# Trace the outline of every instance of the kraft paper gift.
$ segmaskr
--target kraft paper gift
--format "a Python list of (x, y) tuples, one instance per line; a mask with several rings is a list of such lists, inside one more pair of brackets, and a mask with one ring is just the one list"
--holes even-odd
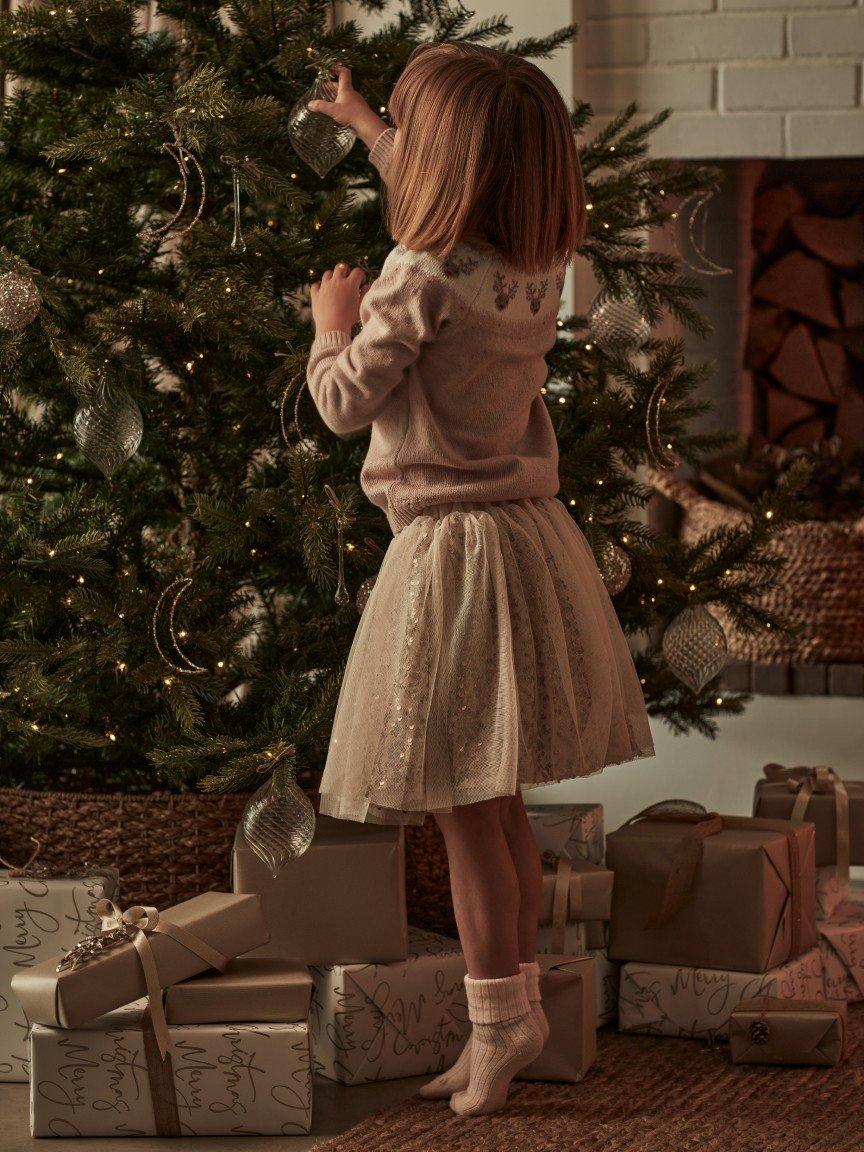
[(307, 967), (301, 963), (272, 958), (242, 958), (231, 960), (223, 972), (206, 973), (171, 986), (165, 994), (165, 1011), (168, 1024), (297, 1022), (307, 1020), (313, 983)]
[(457, 942), (433, 933), (410, 928), (410, 955), (406, 960), (387, 964), (317, 966), (312, 968), (314, 988), (310, 1018), (314, 1069), (326, 1077), (347, 1084), (439, 1073), (454, 1062), (468, 1036), (469, 1026), (464, 986), (466, 966)]
[(101, 898), (116, 898), (118, 875), (114, 869), (85, 869), (80, 876), (43, 876), (35, 870), (0, 868), (0, 1081), (27, 1081), (29, 1073), (29, 1064), (27, 1040), (29, 1029), (26, 1017), (11, 989), (12, 976), (73, 947), (85, 937), (100, 930), (100, 921), (94, 907)]
[(607, 862), (615, 874), (612, 904), (609, 955), (621, 960), (706, 968), (737, 972), (767, 972), (813, 947), (817, 941), (815, 912), (814, 833), (812, 824), (679, 812), (654, 815), (642, 814), (607, 837)]
[(611, 911), (613, 875), (608, 869), (586, 860), (555, 857), (548, 853), (543, 855), (543, 872), (539, 914), (540, 934), (538, 949), (541, 953), (580, 955), (590, 946), (603, 947), (606, 942), (602, 921), (608, 921)]
[(859, 899), (846, 901), (839, 905), (830, 919), (819, 922), (820, 947), (824, 972), (824, 996), (829, 999), (856, 1002), (864, 1000), (864, 903)]
[(732, 1012), (730, 1024), (730, 1054), (732, 1062), (742, 1064), (811, 1065), (835, 1066), (847, 1056), (847, 1012), (845, 1002), (824, 999), (807, 1001), (790, 1001), (764, 996), (744, 1001)]
[(258, 896), (208, 892), (159, 913), (156, 909), (136, 906), (122, 912), (105, 900), (104, 913), (115, 926), (111, 934), (121, 941), (76, 963), (72, 957), (55, 957), (13, 977), (12, 987), (31, 1023), (71, 1029), (148, 995), (158, 1044), (163, 1054), (170, 1046), (162, 1008), (161, 989), (213, 967), (224, 968), (230, 959), (268, 940)]
[(232, 855), (232, 888), (237, 893), (259, 893), (270, 940), (253, 955), (299, 960), (309, 964), (384, 962), (406, 959), (409, 952), (405, 889), (404, 834), (402, 828), (339, 820), (319, 815), (312, 844), (304, 854), (284, 867), (276, 879), (246, 844), (239, 828)]
[(767, 973), (737, 972), (678, 966), (641, 963), (624, 963), (620, 972), (619, 1009), (619, 1030), (712, 1041), (728, 1035), (730, 1015), (740, 1002), (756, 996), (772, 996), (779, 999), (814, 999), (822, 996), (822, 963), (818, 946)]
[(139, 1002), (67, 1031), (36, 1024), (31, 1033), (31, 1132), (34, 1137), (221, 1136), (286, 1135), (307, 1133), (311, 1125), (311, 1077), (308, 1023), (171, 1025), (171, 1055), (162, 1062), (144, 1002)]
[(778, 764), (767, 764), (763, 770), (766, 777), (757, 782), (754, 795), (754, 815), (777, 819), (804, 820), (814, 824), (816, 837), (815, 860), (817, 866), (839, 866), (841, 881), (848, 887), (850, 864), (864, 864), (864, 780), (844, 780), (832, 769), (826, 766), (785, 768)]
[(575, 1083), (582, 1080), (596, 1057), (597, 1001), (595, 962), (592, 957), (548, 956), (540, 958), (542, 1003), (550, 1026), (549, 1037), (541, 1055), (518, 1075), (518, 1079)]
[(617, 1020), (619, 995), (620, 961), (610, 960), (605, 949), (603, 950), (591, 950), (588, 954), (595, 960), (595, 977), (598, 1003), (597, 1024), (598, 1028)]
[(599, 804), (526, 805), (526, 810), (540, 855), (550, 852), (553, 856), (587, 860), (599, 864), (603, 862), (604, 848), (603, 807)]

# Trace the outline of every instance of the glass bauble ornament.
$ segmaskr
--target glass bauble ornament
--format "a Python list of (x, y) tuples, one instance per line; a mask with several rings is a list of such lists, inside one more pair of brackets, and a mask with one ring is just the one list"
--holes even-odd
[(362, 614), (376, 581), (376, 577), (372, 576), (365, 579), (359, 587), (356, 594), (355, 601), (358, 611)]
[(721, 624), (704, 606), (700, 605), (683, 610), (675, 617), (665, 631), (662, 642), (662, 652), (672, 673), (695, 693), (699, 693), (707, 683), (722, 671), (728, 659), (727, 637)]
[(349, 126), (339, 124), (328, 115), (310, 110), (307, 105), (311, 100), (332, 100), (336, 90), (336, 82), (325, 68), (318, 73), (312, 86), (299, 98), (290, 111), (288, 123), (288, 135), (297, 154), (322, 178), (350, 152), (357, 136)]
[(629, 581), (632, 573), (632, 566), (629, 556), (619, 545), (612, 541), (608, 541), (601, 550), (599, 561), (599, 568), (603, 581), (610, 596), (614, 596), (625, 588)]
[(275, 878), (286, 863), (301, 856), (310, 847), (315, 829), (315, 815), (313, 807), (307, 796), (292, 778), (277, 786), (272, 777), (266, 784), (255, 792), (245, 807), (241, 820), (241, 825), (246, 843), (261, 860)]
[(75, 414), (73, 430), (76, 443), (85, 456), (101, 470), (109, 480), (137, 451), (143, 435), (143, 420), (139, 407), (128, 393), (121, 389), (101, 387), (89, 403), (81, 406)]
[(602, 349), (611, 353), (625, 353), (637, 350), (649, 338), (651, 329), (649, 323), (632, 297), (626, 297), (620, 301), (607, 297), (598, 296), (593, 303), (589, 315), (590, 329), (595, 341)]
[(14, 272), (7, 272), (0, 275), (0, 328), (11, 331), (19, 331), (31, 323), (37, 315), (41, 306), (41, 296), (35, 284), (30, 278)]

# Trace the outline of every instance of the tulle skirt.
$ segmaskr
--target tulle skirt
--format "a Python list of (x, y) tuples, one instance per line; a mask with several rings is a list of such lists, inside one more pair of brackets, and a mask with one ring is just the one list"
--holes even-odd
[(605, 766), (655, 754), (643, 696), (626, 640), (586, 539), (558, 498), (536, 498), (505, 502), (461, 502), (428, 507), (392, 539), (364, 610), (348, 656), (321, 785), (321, 812), (339, 818), (380, 823), (422, 823), (427, 813), (513, 794), (520, 788), (596, 773)]

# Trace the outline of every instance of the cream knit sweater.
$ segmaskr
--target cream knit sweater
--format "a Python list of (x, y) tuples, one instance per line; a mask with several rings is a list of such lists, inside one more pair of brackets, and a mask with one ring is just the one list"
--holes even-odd
[[(353, 340), (349, 332), (334, 329), (315, 333), (307, 366), (307, 385), (324, 423), (340, 437), (371, 426), (371, 439), (359, 480), (367, 499), (384, 510), (395, 535), (427, 506), (457, 501), (507, 501), (555, 495), (559, 489), (557, 444), (552, 423), (540, 390), (549, 374), (544, 356), (556, 339), (556, 323), (566, 266), (556, 266), (530, 277), (503, 262), (496, 252), (462, 243), (445, 259), (397, 245), (387, 254), (379, 276), (360, 300), (361, 331)], [(388, 127), (376, 140), (369, 157), (386, 182), (395, 131)]]

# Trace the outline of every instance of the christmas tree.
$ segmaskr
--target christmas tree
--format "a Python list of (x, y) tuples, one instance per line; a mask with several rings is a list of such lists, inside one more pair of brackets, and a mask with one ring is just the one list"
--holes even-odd
[[(350, 21), (331, 27), (327, 0), (214, 3), (162, 0), (163, 30), (146, 31), (143, 7), (130, 0), (73, 0), (25, 9), (0, 21), (0, 63), (8, 81), (0, 131), (0, 313), (3, 386), (0, 414), (0, 721), (2, 782), (36, 787), (144, 790), (168, 784), (223, 790), (247, 789), (272, 767), (314, 775), (323, 764), (342, 669), (358, 619), (357, 592), (373, 578), (392, 535), (381, 512), (367, 503), (357, 484), (368, 433), (342, 440), (327, 432), (303, 387), (311, 328), (307, 287), (339, 259), (376, 273), (392, 243), (381, 228), (378, 175), (359, 144), (322, 178), (291, 149), (290, 114), (319, 71), (344, 62), (372, 107), (380, 111), (412, 47), (425, 40), (465, 38), (541, 60), (574, 39), (572, 25), (537, 39), (511, 40), (505, 19), (478, 21), (460, 5), (413, 0), (372, 36)], [(649, 134), (663, 117), (640, 123), (632, 107), (595, 132), (587, 104), (571, 108), (588, 191), (590, 228), (582, 251), (603, 287), (595, 314), (562, 318), (545, 391), (560, 442), (560, 496), (592, 544), (625, 630), (633, 636), (649, 711), (680, 730), (714, 731), (716, 713), (740, 711), (746, 698), (683, 683), (662, 650), (664, 628), (688, 608), (722, 603), (742, 629), (776, 626), (754, 599), (778, 577), (769, 533), (798, 511), (796, 477), (758, 504), (751, 524), (687, 546), (650, 530), (638, 514), (650, 495), (638, 467), (694, 461), (729, 438), (696, 434), (691, 424), (705, 408), (695, 395), (708, 367), (684, 363), (681, 341), (652, 339), (650, 328), (667, 312), (698, 333), (706, 327), (695, 305), (701, 290), (669, 257), (648, 250), (646, 232), (668, 226), (680, 198), (714, 186), (718, 174), (705, 167), (682, 168), (648, 157)], [(386, 0), (365, 0), (368, 11), (387, 9)]]

